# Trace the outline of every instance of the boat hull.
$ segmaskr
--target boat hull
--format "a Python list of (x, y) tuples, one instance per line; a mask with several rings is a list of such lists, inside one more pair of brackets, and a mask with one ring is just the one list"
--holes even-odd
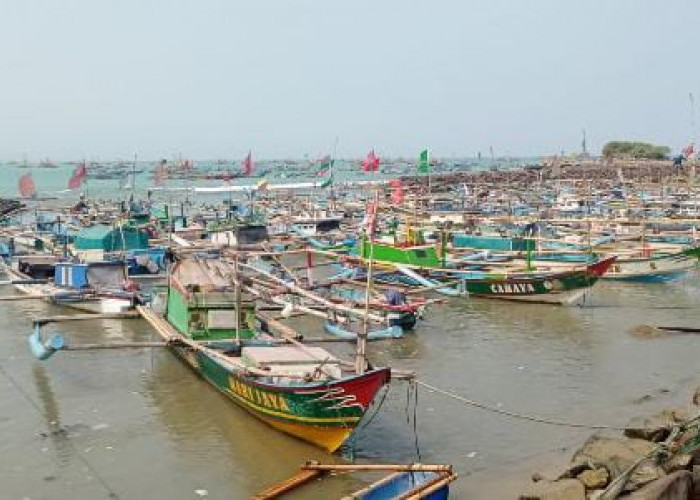
[(689, 271), (697, 266), (698, 259), (695, 255), (684, 253), (680, 253), (672, 255), (642, 259), (619, 259), (603, 277), (604, 279), (621, 281), (644, 282), (667, 282), (680, 278)]
[(210, 357), (203, 351), (193, 351), (187, 347), (173, 346), (173, 350), (176, 355), (217, 389), (243, 408), (272, 427), (332, 452), (338, 449), (354, 431), (380, 388), (390, 381), (390, 369), (384, 368), (370, 371), (365, 374), (328, 382), (309, 385), (282, 385), (262, 382)]

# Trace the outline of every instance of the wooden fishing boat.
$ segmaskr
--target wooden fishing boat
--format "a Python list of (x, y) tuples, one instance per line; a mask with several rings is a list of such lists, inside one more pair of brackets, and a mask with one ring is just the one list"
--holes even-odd
[[(381, 329), (369, 330), (367, 333), (367, 340), (373, 340), (395, 338), (401, 338), (404, 334), (404, 329), (398, 325), (392, 325)], [(357, 340), (358, 333), (350, 329), (347, 325), (343, 325), (337, 322), (330, 321), (326, 321), (324, 325), (325, 331), (339, 338), (350, 340)]]
[[(568, 270), (551, 272), (543, 271), (510, 272), (506, 269), (497, 270), (441, 267), (441, 260), (432, 246), (409, 247), (400, 247), (374, 243), (373, 253), (378, 265), (388, 267), (388, 272), (379, 272), (374, 276), (378, 282), (397, 282), (409, 285), (430, 288), (447, 295), (470, 295), (479, 297), (526, 302), (570, 305), (579, 302), (587, 291), (606, 273), (616, 260), (615, 255), (590, 264)], [(363, 245), (362, 258), (370, 255), (370, 243), (365, 241)]]
[(449, 498), (449, 484), (458, 478), (449, 465), (407, 464), (322, 464), (315, 462), (309, 462), (302, 466), (300, 472), (293, 476), (269, 487), (252, 498), (256, 500), (274, 500), (288, 493), (296, 492), (299, 488), (328, 474), (368, 472), (382, 472), (390, 474), (376, 481), (361, 489), (343, 496), (341, 500), (389, 500), (410, 499), (441, 500)]
[(681, 251), (668, 253), (664, 252), (640, 252), (640, 256), (623, 256), (619, 258), (607, 273), (603, 277), (604, 279), (640, 282), (668, 282), (683, 276), (690, 270), (697, 267), (700, 251), (700, 247), (692, 247)]
[(188, 259), (177, 263), (171, 273), (165, 315), (160, 315), (150, 308), (140, 307), (139, 311), (168, 344), (175, 354), (222, 393), (264, 422), (279, 430), (331, 451), (337, 450), (351, 434), (369, 407), (380, 388), (390, 381), (389, 368), (369, 369), (362, 373), (347, 373), (343, 363), (325, 349), (304, 345), (290, 338), (279, 340), (258, 331), (254, 326), (255, 318), (254, 303), (243, 297), (241, 287), (233, 284), (231, 267), (220, 260), (202, 260)]
[[(397, 290), (389, 288), (385, 290), (383, 295), (376, 293), (372, 295), (368, 305), (371, 311), (385, 316), (388, 327), (376, 335), (377, 338), (389, 336), (401, 337), (392, 327), (399, 327), (404, 331), (408, 331), (414, 328), (419, 317), (423, 315), (425, 309), (431, 301), (420, 298), (409, 299), (405, 294)], [(326, 292), (321, 294), (327, 296), (331, 302), (344, 304), (354, 307), (358, 307), (366, 303), (367, 290), (356, 289), (357, 283), (351, 283), (339, 277), (337, 284), (331, 281)], [(337, 322), (330, 322), (336, 325)]]
[(142, 300), (138, 293), (124, 289), (127, 279), (124, 262), (96, 262), (90, 263), (56, 262), (52, 264), (54, 278), (53, 282), (47, 280), (50, 276), (44, 266), (36, 266), (37, 259), (29, 257), (21, 257), (9, 264), (1, 263), (0, 268), (10, 278), (9, 282), (15, 289), (29, 297), (38, 297), (52, 304), (92, 313), (120, 313), (131, 309)]

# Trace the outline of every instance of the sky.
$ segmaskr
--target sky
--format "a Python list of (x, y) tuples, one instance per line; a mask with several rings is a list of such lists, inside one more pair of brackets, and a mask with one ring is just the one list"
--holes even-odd
[(700, 2), (693, 0), (181, 0), (0, 0), (0, 159), (95, 159), (183, 157), (241, 159), (250, 149), (257, 158), (302, 158), (334, 153), (338, 157), (361, 157), (372, 147), (381, 156), (413, 156), (428, 146), (436, 157), (488, 155), (490, 146), (498, 156), (533, 156), (580, 150), (582, 129), (587, 131), (589, 150), (598, 151), (607, 140), (646, 140), (679, 149), (695, 136), (689, 94), (694, 93), (700, 108), (700, 63), (697, 57)]

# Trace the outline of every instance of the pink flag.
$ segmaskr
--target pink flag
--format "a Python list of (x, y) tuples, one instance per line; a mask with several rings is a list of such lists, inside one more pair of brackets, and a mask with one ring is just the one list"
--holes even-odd
[(404, 196), (402, 183), (400, 179), (396, 179), (389, 182), (389, 186), (393, 188), (391, 195), (391, 202), (398, 205), (403, 203)]
[(73, 172), (71, 177), (68, 182), (68, 189), (74, 189), (79, 188), (87, 177), (87, 171), (86, 166), (84, 162), (78, 164)]
[(368, 172), (378, 171), (379, 159), (376, 155), (374, 149), (371, 149), (366, 158), (363, 162), (363, 171)]
[(166, 172), (165, 171), (165, 166), (167, 162), (165, 159), (159, 161), (155, 168), (153, 176), (155, 186), (161, 186), (163, 185)]
[(690, 143), (689, 145), (684, 148), (682, 152), (685, 158), (689, 160), (693, 158), (694, 154), (694, 143)]
[(253, 162), (251, 153), (250, 150), (247, 156), (244, 160), (242, 164), (242, 172), (246, 175), (251, 175), (253, 171)]
[(34, 196), (36, 191), (34, 182), (31, 174), (29, 173), (23, 175), (20, 179), (19, 184), (19, 191), (22, 197), (27, 198)]
[(366, 229), (368, 235), (371, 241), (373, 241), (375, 229), (376, 229), (376, 218), (377, 206), (375, 201), (371, 201), (367, 206), (365, 219)]
[(331, 155), (328, 154), (313, 161), (313, 164), (320, 166), (322, 166), (331, 162)]

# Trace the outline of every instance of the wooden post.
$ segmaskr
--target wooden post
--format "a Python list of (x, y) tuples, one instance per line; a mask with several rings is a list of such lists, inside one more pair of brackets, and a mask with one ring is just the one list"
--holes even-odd
[(306, 252), (307, 275), (308, 286), (311, 287), (313, 286), (313, 254), (309, 251)]

